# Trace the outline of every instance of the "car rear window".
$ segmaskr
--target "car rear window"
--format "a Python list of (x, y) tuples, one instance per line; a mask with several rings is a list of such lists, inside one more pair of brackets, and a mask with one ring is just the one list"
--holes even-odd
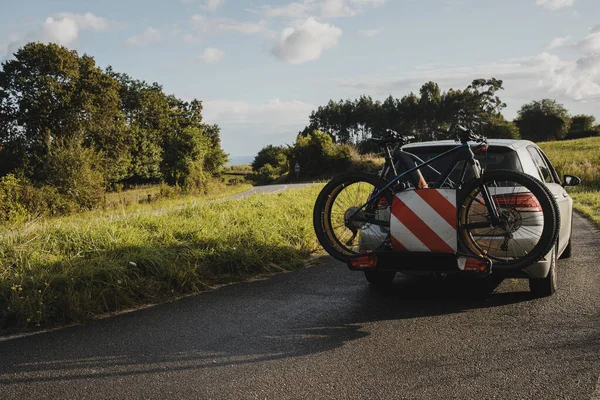
[[(517, 153), (513, 150), (507, 147), (490, 145), (486, 152), (476, 154), (475, 156), (484, 170), (488, 170), (507, 169), (522, 172), (523, 170)], [(455, 147), (456, 146), (429, 146), (425, 147), (405, 148), (404, 150), (413, 154), (426, 161), (438, 155)], [(453, 155), (434, 161), (431, 165), (442, 174), (447, 169), (452, 161)], [(428, 168), (423, 168), (421, 171), (427, 182), (431, 183), (436, 181), (438, 177), (435, 173)], [(460, 177), (464, 161), (461, 161), (454, 169), (450, 175), (451, 180), (456, 182)], [(472, 180), (472, 172), (468, 167), (465, 180)]]

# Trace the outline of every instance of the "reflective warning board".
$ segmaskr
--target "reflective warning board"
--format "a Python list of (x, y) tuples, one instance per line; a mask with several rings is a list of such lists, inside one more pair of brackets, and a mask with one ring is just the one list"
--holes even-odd
[(395, 251), (443, 252), (455, 253), (457, 249), (457, 240), (456, 225), (457, 221), (456, 200), (456, 191), (451, 189), (417, 189), (415, 190), (407, 190), (396, 194), (393, 200), (390, 223), (392, 246)]

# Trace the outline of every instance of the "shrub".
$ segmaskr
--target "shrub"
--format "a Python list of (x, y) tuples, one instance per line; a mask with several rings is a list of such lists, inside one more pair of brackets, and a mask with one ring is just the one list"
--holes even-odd
[(483, 129), (483, 135), (489, 138), (504, 139), (520, 139), (520, 134), (519, 129), (516, 124), (510, 121), (507, 121), (502, 118), (496, 118), (491, 120), (489, 124), (485, 125)]
[(27, 217), (28, 213), (21, 201), (21, 182), (15, 176), (11, 174), (0, 179), (0, 222), (19, 222), (24, 221)]
[(196, 127), (189, 127), (184, 129), (175, 131), (168, 137), (162, 166), (163, 174), (167, 183), (171, 185), (177, 185), (185, 188), (191, 190), (202, 187), (208, 179), (204, 171), (204, 162), (210, 148), (210, 139), (204, 135), (201, 129)]
[(52, 216), (65, 215), (75, 212), (79, 209), (79, 205), (64, 195), (60, 194), (57, 188), (46, 186), (36, 187), (27, 180), (23, 178), (18, 178), (11, 174), (0, 179), (0, 223), (20, 223), (35, 217), (50, 215)]
[(274, 169), (279, 171), (280, 174), (283, 174), (288, 168), (288, 161), (285, 148), (278, 146), (268, 145), (259, 151), (257, 155), (251, 165), (254, 172), (259, 172), (265, 165), (269, 164)]
[(280, 171), (276, 168), (269, 164), (264, 164), (258, 171), (248, 175), (247, 174), (247, 178), (253, 181), (258, 185), (264, 185), (269, 184), (273, 182), (278, 179), (281, 175)]
[(288, 157), (290, 168), (290, 174), (294, 174), (295, 163), (299, 163), (301, 169), (300, 176), (303, 178), (312, 178), (328, 176), (342, 172), (351, 166), (352, 162), (352, 147), (349, 145), (338, 145), (333, 143), (330, 135), (320, 131), (314, 131), (304, 136), (298, 136), (296, 143), (292, 149), (288, 152)]
[(102, 163), (99, 156), (94, 150), (75, 144), (67, 144), (53, 147), (47, 158), (44, 183), (56, 188), (60, 194), (79, 206), (80, 209), (89, 210), (95, 208), (101, 203), (104, 196), (105, 186), (104, 176), (100, 166)]

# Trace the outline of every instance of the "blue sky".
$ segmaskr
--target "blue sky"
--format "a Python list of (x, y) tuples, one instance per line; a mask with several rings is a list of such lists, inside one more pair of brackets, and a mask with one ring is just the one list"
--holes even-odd
[(204, 102), (204, 121), (222, 126), (223, 147), (233, 156), (253, 155), (266, 144), (292, 143), (298, 131), (306, 125), (310, 111), (330, 99), (353, 98), (365, 93), (381, 100), (390, 95), (401, 97), (432, 79), (444, 89), (463, 88), (475, 78), (494, 77), (505, 80), (505, 90), (500, 96), (509, 105), (504, 114), (511, 119), (523, 103), (545, 97), (557, 98), (573, 113), (589, 113), (600, 119), (600, 0), (136, 0), (106, 1), (74, 0), (22, 0), (5, 4), (0, 17), (0, 60), (8, 58), (21, 45), (31, 40), (59, 43), (95, 57), (97, 63), (148, 81), (161, 83), (167, 91), (185, 99), (198, 98)]

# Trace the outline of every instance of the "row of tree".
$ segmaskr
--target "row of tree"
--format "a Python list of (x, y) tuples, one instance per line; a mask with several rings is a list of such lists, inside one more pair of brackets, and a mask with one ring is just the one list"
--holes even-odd
[(38, 186), (47, 185), (57, 188), (63, 194), (82, 192), (86, 186), (93, 186), (95, 192), (122, 185), (164, 181), (172, 185), (201, 186), (210, 175), (217, 173), (227, 160), (227, 156), (220, 147), (220, 131), (218, 126), (205, 124), (202, 120), (202, 104), (199, 100), (185, 101), (165, 93), (160, 85), (147, 83), (115, 71), (110, 67), (105, 70), (97, 67), (93, 58), (54, 44), (29, 43), (15, 53), (13, 58), (3, 62), (0, 71), (0, 177), (11, 173)]
[(438, 84), (430, 82), (423, 85), (418, 94), (411, 93), (399, 99), (390, 96), (382, 102), (373, 100), (370, 96), (362, 96), (354, 100), (331, 101), (311, 113), (308, 126), (299, 134), (304, 136), (316, 130), (328, 133), (336, 143), (346, 143), (361, 144), (369, 137), (381, 137), (388, 128), (408, 136), (415, 136), (417, 140), (438, 139), (444, 137), (443, 132), (458, 123), (467, 126), (477, 132), (491, 138), (520, 138), (538, 141), (556, 140), (597, 135), (600, 130), (599, 126), (594, 126), (595, 120), (593, 116), (581, 115), (571, 117), (565, 108), (553, 100), (546, 99), (523, 105), (515, 121), (507, 121), (500, 112), (507, 106), (499, 99), (498, 92), (503, 89), (501, 80), (493, 79), (476, 79), (464, 90), (441, 91)]
[(382, 137), (389, 128), (407, 136), (413, 136), (417, 140), (431, 140), (447, 138), (449, 129), (456, 124), (461, 124), (489, 138), (524, 139), (535, 141), (545, 141), (580, 138), (600, 135), (600, 126), (595, 124), (595, 117), (588, 115), (571, 116), (565, 108), (554, 100), (546, 99), (525, 104), (518, 112), (518, 117), (513, 121), (507, 121), (500, 112), (506, 107), (497, 94), (502, 88), (502, 81), (493, 78), (476, 80), (464, 90), (450, 90), (442, 93), (437, 83), (429, 82), (423, 85), (418, 94), (411, 93), (399, 99), (390, 96), (382, 102), (373, 100), (370, 96), (362, 96), (354, 100), (331, 101), (311, 113), (309, 125), (299, 133), (295, 145), (286, 147), (269, 145), (260, 150), (252, 164), (255, 180), (262, 183), (272, 182), (284, 174), (294, 174), (293, 166), (297, 163), (301, 165), (303, 178), (317, 178), (354, 168), (363, 169), (373, 167), (355, 153), (357, 148), (363, 153), (380, 151), (365, 140), (371, 137)]

